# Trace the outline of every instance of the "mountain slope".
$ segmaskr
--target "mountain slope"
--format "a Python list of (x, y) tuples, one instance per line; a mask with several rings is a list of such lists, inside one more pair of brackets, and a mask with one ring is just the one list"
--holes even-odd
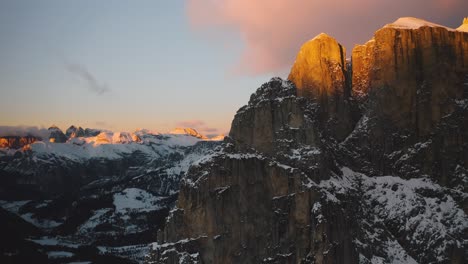
[[(11, 214), (41, 231), (31, 232), (15, 239), (17, 247), (7, 252), (1, 252), (7, 262), (20, 262), (34, 253), (47, 261), (63, 262), (68, 261), (87, 261), (121, 263), (141, 262), (149, 249), (148, 245), (153, 239), (157, 230), (164, 226), (165, 219), (174, 204), (179, 188), (179, 181), (191, 164), (214, 150), (220, 144), (215, 141), (207, 141), (186, 133), (172, 134), (160, 134), (142, 130), (132, 134), (95, 131), (86, 128), (86, 134), (77, 135), (75, 129), (68, 129), (65, 142), (38, 140), (22, 146), (13, 145), (20, 149), (4, 148), (0, 151), (0, 206)], [(63, 134), (55, 127), (51, 132), (52, 137)], [(8, 244), (11, 238), (4, 236), (0, 242)], [(6, 216), (1, 216), (6, 221), (10, 221)], [(21, 227), (19, 223), (12, 226)]]
[[(239, 110), (233, 120), (230, 134), (218, 151), (196, 163), (182, 180), (176, 208), (170, 212), (164, 231), (160, 232), (147, 262), (155, 263), (462, 263), (468, 256), (466, 234), (468, 230), (468, 184), (468, 84), (468, 34), (418, 20), (405, 18), (378, 30), (371, 41), (353, 50), (352, 63), (345, 66), (344, 52), (323, 52), (340, 50), (336, 41), (323, 35), (313, 39), (302, 48), (288, 82), (275, 77), (252, 94), (248, 104)], [(307, 70), (315, 64), (322, 65), (320, 71)], [(320, 63), (312, 60), (317, 52), (320, 47)]]

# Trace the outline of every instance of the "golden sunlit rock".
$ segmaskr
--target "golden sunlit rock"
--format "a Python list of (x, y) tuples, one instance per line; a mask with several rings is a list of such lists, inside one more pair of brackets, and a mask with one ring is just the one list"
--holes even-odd
[(192, 128), (176, 128), (169, 133), (171, 134), (180, 134), (189, 135), (202, 139), (208, 139), (206, 136), (202, 135), (196, 130)]
[(310, 98), (327, 98), (337, 93), (341, 95), (344, 91), (346, 83), (345, 76), (346, 69), (345, 54), (345, 49), (333, 38), (323, 33), (317, 36), (303, 45), (300, 50), (288, 78), (295, 84), (298, 90), (298, 95)]
[(0, 137), (0, 148), (20, 149), (33, 143), (40, 139), (37, 138), (33, 136), (3, 136), (5, 137)]
[(4, 148), (9, 147), (9, 143), (7, 139), (5, 138), (0, 138), (0, 148)]
[[(309, 98), (317, 101), (320, 106), (320, 119), (329, 125), (328, 130), (339, 138), (345, 137), (353, 128), (348, 100), (350, 92), (350, 83), (347, 68), (346, 55), (344, 47), (333, 38), (323, 33), (317, 36), (303, 45), (299, 52), (289, 75), (288, 79), (294, 83), (297, 88), (297, 95)], [(332, 120), (332, 122), (325, 122), (325, 120)]]
[(463, 22), (461, 26), (456, 29), (459, 31), (468, 32), (468, 17), (466, 18), (465, 19), (464, 17)]

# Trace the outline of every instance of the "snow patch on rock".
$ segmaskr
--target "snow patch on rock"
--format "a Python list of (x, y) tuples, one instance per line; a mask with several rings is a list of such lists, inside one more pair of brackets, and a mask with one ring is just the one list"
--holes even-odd
[(147, 212), (161, 209), (157, 202), (163, 198), (157, 197), (144, 190), (136, 188), (128, 188), (120, 192), (113, 195), (114, 200), (113, 202), (116, 209), (116, 212), (125, 213), (129, 211), (142, 211)]

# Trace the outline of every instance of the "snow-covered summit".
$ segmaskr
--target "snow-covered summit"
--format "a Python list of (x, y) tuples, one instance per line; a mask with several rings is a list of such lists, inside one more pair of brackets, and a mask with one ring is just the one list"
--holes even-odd
[(385, 28), (389, 28), (410, 29), (417, 29), (424, 26), (429, 27), (441, 27), (446, 29), (450, 31), (453, 31), (454, 29), (441, 25), (434, 23), (421, 19), (413, 17), (404, 17), (397, 19), (395, 22), (385, 25)]
[(196, 137), (202, 139), (209, 139), (205, 136), (200, 134), (196, 129), (190, 128), (182, 128), (178, 127), (180, 128), (176, 128), (169, 133), (169, 134), (182, 135), (188, 135)]

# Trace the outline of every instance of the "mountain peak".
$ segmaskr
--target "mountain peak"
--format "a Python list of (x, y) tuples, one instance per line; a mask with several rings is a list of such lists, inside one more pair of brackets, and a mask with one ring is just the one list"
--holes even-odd
[(54, 124), (52, 125), (48, 128), (49, 131), (54, 130), (54, 131), (59, 130), (61, 131), (61, 129), (57, 126)]
[(77, 127), (73, 125), (71, 125), (66, 131), (65, 133), (67, 137), (83, 137), (85, 135), (84, 130), (82, 127)]
[(181, 135), (189, 135), (198, 138), (203, 139), (207, 139), (207, 137), (200, 134), (196, 129), (190, 128), (182, 128), (178, 127), (171, 131), (170, 134)]
[(331, 95), (337, 90), (344, 90), (345, 78), (344, 72), (345, 68), (345, 48), (337, 42), (334, 38), (324, 33), (322, 33), (308, 41), (301, 47), (290, 73), (288, 79), (294, 83), (298, 89), (298, 95), (313, 98), (317, 98), (323, 95)]

